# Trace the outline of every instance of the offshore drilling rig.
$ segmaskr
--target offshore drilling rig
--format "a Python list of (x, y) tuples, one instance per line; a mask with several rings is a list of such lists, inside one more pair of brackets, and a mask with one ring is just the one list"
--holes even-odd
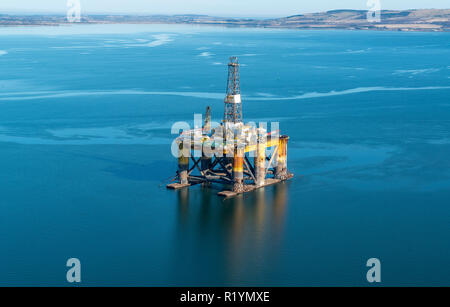
[[(240, 90), (239, 63), (237, 57), (231, 57), (228, 66), (228, 78), (223, 121), (217, 127), (212, 127), (211, 118), (211, 108), (207, 107), (205, 118), (201, 128), (183, 131), (175, 141), (178, 160), (178, 170), (175, 178), (178, 182), (167, 185), (168, 189), (178, 189), (198, 184), (207, 184), (216, 183), (221, 184), (229, 188), (217, 193), (222, 196), (229, 197), (292, 178), (293, 174), (289, 173), (287, 169), (287, 146), (289, 137), (285, 135), (280, 135), (279, 130), (268, 133), (266, 127), (264, 127), (243, 123), (242, 101)], [(189, 165), (190, 159), (194, 165)]]

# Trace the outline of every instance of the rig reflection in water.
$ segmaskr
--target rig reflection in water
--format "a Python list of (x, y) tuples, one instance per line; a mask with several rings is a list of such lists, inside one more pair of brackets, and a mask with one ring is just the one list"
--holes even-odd
[[(287, 189), (290, 182), (283, 182), (273, 186), (262, 188), (253, 192), (228, 199), (222, 199), (210, 187), (200, 187), (196, 189), (184, 189), (178, 190), (178, 212), (175, 224), (174, 257), (174, 274), (180, 285), (213, 286), (209, 283), (213, 280), (223, 280), (222, 284), (216, 285), (237, 285), (252, 281), (270, 280), (271, 272), (275, 272), (283, 239), (284, 226), (287, 207)], [(181, 253), (183, 261), (179, 261)], [(191, 282), (194, 274), (195, 282)]]

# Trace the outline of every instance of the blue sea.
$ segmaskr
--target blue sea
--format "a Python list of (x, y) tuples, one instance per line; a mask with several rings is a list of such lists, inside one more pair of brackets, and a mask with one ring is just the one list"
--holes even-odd
[[(77, 258), (81, 260), (82, 286), (368, 286), (366, 261), (377, 257), (381, 263), (381, 286), (449, 286), (450, 282), (450, 33), (409, 33), (403, 32), (248, 29), (170, 25), (75, 25), (71, 26), (0, 28), (0, 285), (66, 286), (67, 259)], [(294, 179), (228, 200), (217, 196), (221, 186), (197, 186), (175, 192), (164, 187), (176, 171), (178, 161), (170, 154), (172, 124), (178, 121), (193, 121), (193, 113), (203, 113), (211, 105), (213, 121), (221, 121), (227, 76), (228, 57), (240, 57), (244, 121), (279, 121), (282, 134), (289, 134), (288, 165)]]

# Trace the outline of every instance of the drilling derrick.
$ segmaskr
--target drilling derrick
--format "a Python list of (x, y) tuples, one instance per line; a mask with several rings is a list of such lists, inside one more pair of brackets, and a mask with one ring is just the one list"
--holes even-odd
[(240, 90), (239, 67), (239, 63), (237, 57), (231, 57), (228, 66), (228, 74), (227, 91), (225, 100), (224, 123), (231, 123), (235, 124), (244, 122), (243, 121), (242, 107)]

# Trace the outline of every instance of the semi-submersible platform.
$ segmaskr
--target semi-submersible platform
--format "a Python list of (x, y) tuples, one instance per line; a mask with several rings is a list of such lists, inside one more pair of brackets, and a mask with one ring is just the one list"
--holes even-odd
[(174, 143), (176, 147), (178, 160), (178, 170), (173, 183), (166, 185), (170, 189), (179, 189), (198, 184), (209, 184), (216, 183), (225, 185), (225, 190), (221, 191), (218, 195), (230, 197), (293, 178), (293, 174), (287, 171), (287, 148), (289, 136), (280, 134), (279, 130), (267, 132), (267, 127), (257, 126), (253, 124), (243, 124), (242, 102), (240, 90), (239, 63), (237, 57), (231, 57), (228, 66), (228, 74), (227, 91), (225, 99), (225, 108), (223, 122), (213, 128), (211, 124), (211, 108), (207, 107), (205, 119), (201, 127), (183, 131)]

